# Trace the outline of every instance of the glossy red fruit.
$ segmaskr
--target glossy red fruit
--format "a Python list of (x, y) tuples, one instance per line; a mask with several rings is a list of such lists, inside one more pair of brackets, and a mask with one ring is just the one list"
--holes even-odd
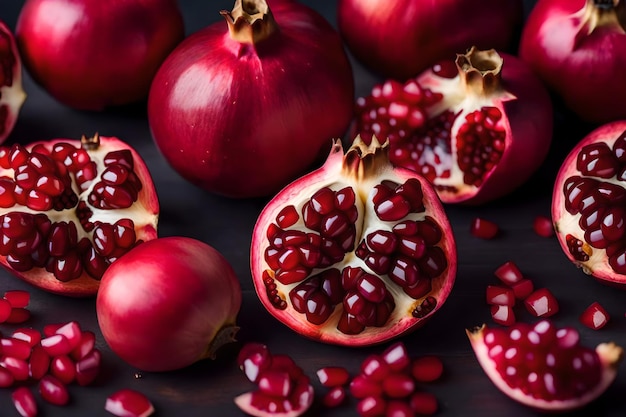
[(323, 386), (330, 387), (342, 386), (348, 383), (350, 376), (349, 372), (345, 368), (336, 366), (330, 366), (328, 367), (324, 367), (317, 370), (316, 374), (320, 382)]
[(552, 203), (552, 217), (559, 242), (566, 256), (586, 273), (591, 275), (603, 282), (619, 285), (626, 284), (626, 210), (623, 205), (626, 200), (626, 121), (618, 121), (600, 126), (585, 136), (570, 152), (561, 165), (554, 184)]
[(472, 348), (482, 368), (498, 389), (513, 399), (532, 408), (551, 412), (570, 410), (582, 407), (598, 397), (609, 387), (616, 377), (618, 365), (622, 358), (623, 349), (613, 343), (601, 343), (594, 349), (580, 345), (578, 333), (574, 328), (559, 328), (547, 320), (542, 320), (533, 325), (518, 323), (506, 329), (483, 326), (467, 331)]
[(69, 392), (66, 385), (56, 377), (50, 374), (43, 376), (39, 382), (38, 385), (39, 392), (42, 398), (47, 402), (54, 405), (61, 406), (68, 404), (70, 400)]
[(444, 370), (444, 366), (440, 357), (433, 355), (423, 355), (425, 356), (418, 357), (413, 360), (411, 366), (411, 374), (417, 382), (424, 383), (433, 382), (439, 380), (443, 374)]
[(549, 317), (555, 315), (559, 310), (559, 306), (558, 301), (551, 291), (546, 288), (539, 288), (533, 292), (524, 299), (524, 304), (529, 312), (536, 317)]
[(37, 403), (33, 394), (29, 387), (25, 386), (21, 386), (12, 391), (11, 397), (15, 407), (18, 413), (23, 417), (36, 417), (38, 414), (38, 408)]
[(16, 43), (14, 35), (8, 26), (2, 21), (0, 21), (0, 143), (5, 141), (12, 131), (18, 119), (19, 113), (26, 97), (22, 84), (22, 61)]
[(146, 417), (153, 414), (155, 410), (153, 405), (149, 399), (142, 393), (136, 390), (127, 388), (123, 388), (113, 393), (107, 397), (104, 408), (108, 412), (118, 417)]
[(96, 300), (96, 310), (99, 326), (105, 340), (113, 352), (130, 365), (141, 370), (157, 372), (179, 369), (206, 358), (214, 358), (218, 349), (225, 344), (232, 342), (237, 331), (236, 321), (241, 305), (242, 295), (239, 281), (231, 265), (217, 250), (203, 242), (191, 238), (170, 236), (149, 241), (135, 247), (116, 262), (105, 272)]
[(34, 80), (59, 101), (71, 107), (83, 110), (97, 110), (137, 102), (147, 97), (151, 81), (162, 62), (170, 52), (184, 37), (183, 18), (175, 0), (152, 0), (148, 2), (136, 0), (103, 2), (96, 0), (27, 0), (21, 10), (16, 27), (16, 37), (25, 66)]
[(309, 169), (330, 147), (331, 139), (343, 136), (350, 123), (354, 98), (354, 84), (352, 70), (339, 36), (332, 26), (318, 13), (297, 1), (235, 0), (233, 10), (221, 12), (226, 21), (214, 23), (187, 37), (169, 56), (156, 75), (151, 88), (148, 103), (148, 118), (153, 138), (158, 148), (172, 167), (187, 180), (211, 192), (238, 198), (269, 196)]
[[(59, 139), (32, 143), (25, 147), (15, 144), (10, 147), (0, 147), (0, 235), (2, 239), (0, 246), (0, 263), (18, 277), (46, 291), (69, 296), (90, 296), (96, 293), (103, 273), (109, 265), (138, 243), (155, 238), (159, 207), (156, 191), (149, 172), (141, 157), (127, 144), (116, 138), (96, 136), (79, 140)], [(113, 179), (110, 174), (114, 171), (126, 173)]]
[(586, 308), (581, 314), (578, 320), (584, 325), (591, 329), (596, 330), (603, 328), (607, 324), (610, 319), (610, 315), (602, 305), (598, 302), (594, 302)]
[(510, 326), (516, 322), (516, 317), (514, 312), (513, 307), (505, 305), (492, 305), (490, 308), (491, 317), (495, 323), (505, 326)]
[(499, 231), (499, 227), (496, 223), (489, 220), (478, 217), (473, 219), (473, 220), (470, 226), (470, 233), (474, 236), (483, 239), (492, 239), (496, 237)]
[(414, 76), (435, 62), (453, 57), (457, 52), (466, 50), (475, 45), (482, 48), (510, 49), (513, 44), (516, 30), (521, 26), (523, 15), (522, 1), (518, 0), (440, 0), (435, 2), (424, 0), (398, 0), (391, 3), (385, 0), (338, 0), (337, 5), (337, 21), (340, 32), (349, 49), (362, 64), (380, 74), (402, 80)]
[(370, 95), (357, 100), (355, 132), (368, 142), (372, 135), (390, 139), (390, 159), (393, 164), (416, 171), (433, 183), (442, 201), (448, 203), (482, 204), (508, 194), (527, 180), (545, 159), (552, 139), (552, 106), (548, 93), (527, 65), (516, 57), (495, 51), (472, 48), (465, 54), (460, 54), (436, 65), (404, 83), (390, 80), (374, 87)]
[(492, 285), (488, 285), (486, 289), (486, 300), (487, 304), (495, 305), (512, 306), (515, 304), (516, 299), (514, 291), (510, 288), (500, 286)]
[(544, 216), (539, 215), (535, 217), (533, 221), (533, 229), (537, 235), (548, 238), (555, 235), (554, 227), (551, 218)]
[(591, 0), (539, 0), (534, 5), (527, 18), (520, 41), (519, 54), (552, 91), (581, 119), (598, 124), (626, 118), (626, 81), (621, 75), (621, 70), (626, 64), (626, 6), (623, 1)]
[(336, 141), (327, 160), (322, 167), (288, 185), (269, 202), (257, 220), (252, 237), (251, 266), (256, 291), (265, 308), (281, 322), (300, 334), (322, 342), (355, 346), (371, 345), (392, 339), (417, 328), (440, 308), (448, 297), (456, 275), (456, 249), (452, 230), (441, 204), (430, 184), (414, 172), (390, 166), (387, 154), (388, 148), (375, 140), (368, 146), (358, 139), (344, 155), (340, 140)]
[(495, 276), (508, 286), (512, 286), (520, 282), (524, 277), (524, 276), (515, 262), (511, 261), (508, 261), (498, 267), (494, 272)]

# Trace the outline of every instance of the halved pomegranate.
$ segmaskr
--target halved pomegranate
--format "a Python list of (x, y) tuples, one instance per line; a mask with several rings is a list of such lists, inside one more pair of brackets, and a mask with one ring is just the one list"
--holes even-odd
[(583, 346), (579, 343), (579, 334), (574, 328), (568, 327), (558, 328), (549, 320), (541, 320), (533, 325), (519, 322), (506, 329), (483, 326), (467, 331), (471, 345), (482, 368), (495, 385), (504, 393), (516, 401), (534, 408), (549, 411), (561, 411), (574, 409), (584, 406), (602, 394), (615, 379), (618, 365), (623, 357), (623, 349), (613, 343), (601, 343), (594, 349)]
[(21, 279), (47, 291), (70, 296), (88, 296), (96, 293), (102, 275), (108, 266), (138, 243), (155, 238), (159, 207), (156, 191), (147, 167), (139, 155), (127, 144), (116, 138), (95, 136), (91, 138), (84, 137), (80, 140), (60, 139), (32, 143), (27, 146), (14, 144), (10, 147), (0, 147), (0, 263)]
[(5, 23), (0, 20), (0, 143), (4, 142), (13, 129), (18, 117), (19, 112), (26, 98), (26, 95), (22, 87), (22, 64), (13, 33)]
[(456, 59), (439, 63), (420, 75), (403, 83), (391, 79), (373, 88), (371, 96), (357, 99), (355, 131), (367, 142), (372, 135), (390, 140), (390, 158), (392, 163), (418, 172), (432, 182), (444, 203), (480, 204), (500, 197), (512, 191), (526, 181), (542, 163), (548, 152), (552, 136), (552, 105), (548, 93), (526, 63), (513, 56), (499, 53), (494, 50), (479, 50), (472, 48), (467, 54), (458, 54)]
[(583, 138), (571, 151), (564, 161), (557, 175), (553, 191), (552, 206), (552, 217), (559, 242), (567, 257), (585, 272), (604, 282), (626, 285), (626, 121), (617, 121), (598, 127)]
[(255, 288), (264, 306), (277, 319), (300, 334), (323, 342), (355, 346), (384, 342), (416, 328), (435, 313), (444, 303), (452, 288), (456, 273), (456, 248), (451, 226), (436, 194), (428, 181), (413, 171), (394, 167), (389, 163), (387, 142), (382, 146), (374, 136), (369, 147), (358, 137), (345, 155), (340, 141), (335, 141), (328, 158), (323, 166), (288, 185), (270, 201), (258, 218), (252, 237), (251, 266)]

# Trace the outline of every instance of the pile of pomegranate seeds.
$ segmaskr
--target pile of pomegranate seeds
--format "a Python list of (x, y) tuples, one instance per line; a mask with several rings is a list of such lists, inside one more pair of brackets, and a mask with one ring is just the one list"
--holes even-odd
[(499, 226), (494, 222), (478, 217), (474, 218), (470, 227), (470, 233), (474, 236), (478, 238), (485, 239), (493, 239), (498, 235), (499, 231)]
[(598, 330), (604, 327), (608, 322), (610, 318), (609, 314), (601, 304), (597, 302), (594, 302), (586, 308), (579, 317), (579, 321), (584, 325), (589, 328), (594, 330)]
[(491, 317), (495, 323), (506, 326), (511, 326), (516, 322), (516, 318), (514, 309), (518, 301), (522, 301), (527, 310), (535, 317), (551, 317), (559, 311), (559, 307), (558, 302), (552, 293), (546, 288), (535, 289), (532, 281), (524, 276), (515, 263), (511, 261), (507, 261), (496, 269), (494, 273), (503, 285), (488, 285), (486, 291), (486, 303), (491, 306)]

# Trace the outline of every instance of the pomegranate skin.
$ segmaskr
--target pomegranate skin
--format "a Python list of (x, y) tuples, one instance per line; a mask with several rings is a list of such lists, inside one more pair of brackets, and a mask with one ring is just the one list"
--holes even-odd
[(0, 143), (4, 142), (9, 136), (17, 122), (20, 110), (26, 98), (26, 94), (23, 89), (22, 84), (22, 61), (16, 43), (15, 38), (9, 27), (0, 19), (0, 73), (4, 73), (0, 87)]
[(340, 32), (350, 51), (367, 67), (384, 76), (403, 80), (416, 75), (439, 60), (454, 58), (455, 54), (476, 46), (483, 49), (492, 48), (503, 50), (510, 50), (522, 22), (523, 2), (518, 0), (442, 0), (434, 2), (426, 0), (401, 0), (390, 3), (386, 0), (338, 0), (338, 25)]
[(249, 43), (231, 38), (229, 27), (224, 21), (213, 24), (190, 36), (177, 47), (160, 68), (152, 85), (148, 103), (148, 116), (153, 137), (158, 148), (172, 167), (186, 179), (207, 191), (235, 198), (267, 196), (275, 192), (304, 172), (330, 147), (331, 139), (344, 135), (351, 120), (354, 91), (352, 70), (338, 35), (325, 19), (311, 9), (296, 2), (281, 1), (270, 3), (276, 27), (267, 38)]
[(162, 61), (185, 36), (182, 15), (175, 0), (112, 0), (104, 2), (97, 0), (27, 0), (21, 10), (16, 27), (17, 42), (26, 68), (35, 81), (61, 103), (76, 109), (98, 111), (111, 107), (134, 103), (146, 98), (153, 77)]
[(205, 243), (187, 237), (165, 237), (141, 244), (121, 258), (117, 267), (108, 269), (102, 279), (96, 300), (96, 308), (99, 326), (106, 341), (112, 350), (130, 365), (145, 371), (165, 371), (183, 368), (201, 359), (214, 356), (216, 349), (224, 343), (230, 341), (236, 330), (235, 321), (241, 305), (242, 298), (240, 285), (232, 268), (221, 254)]
[(528, 63), (549, 88), (556, 93), (573, 112), (586, 121), (600, 124), (626, 117), (626, 107), (624, 99), (626, 95), (626, 81), (623, 76), (623, 69), (626, 65), (626, 42), (625, 23), (626, 5), (622, 2), (603, 8), (595, 5), (593, 0), (539, 0), (531, 11), (523, 29), (519, 49), (519, 56)]

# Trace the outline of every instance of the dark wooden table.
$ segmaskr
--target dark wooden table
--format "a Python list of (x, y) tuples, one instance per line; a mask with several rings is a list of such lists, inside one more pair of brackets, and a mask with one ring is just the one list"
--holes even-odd
[[(441, 311), (421, 329), (402, 339), (414, 356), (432, 353), (442, 356), (446, 369), (445, 379), (425, 388), (437, 395), (441, 405), (440, 416), (520, 417), (537, 415), (533, 411), (510, 400), (495, 388), (478, 365), (463, 329), (491, 320), (483, 298), (486, 285), (497, 282), (492, 272), (505, 261), (512, 260), (539, 286), (548, 286), (560, 300), (561, 311), (554, 319), (558, 325), (573, 325), (579, 328), (584, 342), (590, 346), (610, 339), (626, 347), (626, 293), (603, 285), (586, 276), (565, 258), (556, 240), (538, 237), (531, 228), (535, 215), (549, 215), (553, 181), (559, 165), (568, 151), (591, 127), (578, 122), (564, 110), (557, 108), (554, 142), (548, 160), (526, 185), (502, 200), (477, 208), (448, 206), (447, 211), (453, 225), (458, 245), (458, 276), (453, 292)], [(26, 73), (24, 82), (28, 97), (10, 141), (23, 143), (56, 137), (76, 138), (96, 131), (103, 135), (119, 136), (133, 145), (145, 159), (152, 173), (161, 201), (160, 236), (179, 235), (194, 237), (210, 244), (222, 252), (234, 267), (243, 287), (244, 298), (239, 320), (239, 342), (256, 341), (267, 343), (275, 353), (289, 353), (315, 381), (315, 371), (322, 366), (342, 364), (355, 374), (360, 362), (369, 354), (383, 349), (378, 347), (356, 349), (326, 345), (305, 339), (280, 324), (265, 311), (254, 292), (249, 271), (249, 244), (254, 222), (266, 200), (232, 200), (209, 194), (183, 181), (165, 162), (152, 142), (144, 111), (96, 113), (79, 112), (60, 105), (34, 84)], [(42, 404), (42, 416), (57, 417), (108, 415), (103, 409), (106, 396), (120, 387), (136, 388), (151, 397), (160, 416), (236, 416), (241, 414), (231, 399), (252, 388), (235, 365), (234, 358), (240, 343), (227, 347), (217, 361), (205, 361), (179, 371), (159, 374), (144, 373), (136, 379), (136, 370), (125, 364), (108, 349), (98, 329), (93, 299), (69, 299), (35, 290), (1, 269), (0, 290), (23, 288), (31, 292), (32, 327), (41, 329), (45, 323), (79, 320), (83, 328), (96, 331), (98, 348), (103, 352), (103, 369), (97, 385), (88, 387), (70, 386), (71, 404), (63, 408)], [(570, 415), (583, 416), (626, 416), (626, 371), (623, 366), (618, 379), (603, 397), (585, 409)], [(233, 7), (230, 0), (208, 1), (180, 0), (188, 34), (221, 19), (217, 11)], [(601, 301), (612, 316), (611, 324), (599, 331), (586, 330), (577, 321), (578, 314), (593, 301)], [(488, 241), (478, 240), (469, 234), (469, 224), (478, 215), (498, 223), (503, 231), (499, 239)], [(354, 61), (357, 95), (366, 95), (378, 79)], [(13, 29), (23, 0), (1, 0), (0, 17)], [(335, 1), (306, 1), (335, 24)], [(330, 411), (315, 407), (308, 415), (357, 416), (352, 404)], [(9, 389), (0, 392), (0, 416), (17, 416), (11, 403)], [(525, 311), (520, 311), (519, 320), (533, 320)], [(527, 10), (533, 2), (527, 1)]]

